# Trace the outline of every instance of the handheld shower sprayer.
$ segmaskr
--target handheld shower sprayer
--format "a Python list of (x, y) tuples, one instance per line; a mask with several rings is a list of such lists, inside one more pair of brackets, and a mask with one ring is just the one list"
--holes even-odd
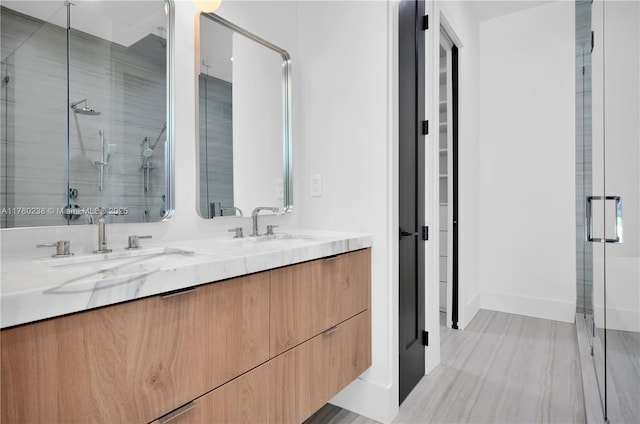
[(150, 140), (148, 136), (145, 136), (142, 143), (144, 146), (142, 153), (142, 165), (141, 167), (143, 171), (143, 190), (145, 193), (150, 191), (150, 172), (153, 167), (151, 162), (151, 158), (154, 152), (153, 148), (150, 145)]
[(143, 145), (145, 146), (142, 152), (142, 154), (143, 158), (147, 159), (151, 157), (152, 156), (154, 151), (152, 147), (150, 147), (150, 142), (149, 137), (144, 137)]

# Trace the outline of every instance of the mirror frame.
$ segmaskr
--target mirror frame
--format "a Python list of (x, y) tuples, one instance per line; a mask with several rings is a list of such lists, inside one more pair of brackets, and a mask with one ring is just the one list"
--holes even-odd
[[(205, 17), (216, 23), (241, 35), (279, 54), (282, 59), (282, 90), (283, 118), (282, 122), (283, 134), (283, 204), (280, 214), (285, 215), (293, 210), (293, 199), (292, 132), (291, 81), (291, 57), (287, 51), (231, 22), (213, 13), (199, 12), (196, 18), (195, 51), (195, 128), (198, 135), (199, 121), (199, 112), (200, 108), (198, 95), (200, 88), (199, 79), (201, 58), (200, 53), (200, 18)], [(196, 178), (199, 184), (200, 161), (199, 154), (196, 163)], [(197, 142), (196, 151), (199, 151), (200, 136), (196, 137)], [(221, 217), (203, 218), (198, 211), (198, 216), (206, 220)], [(196, 205), (197, 211), (200, 199), (198, 194)], [(224, 216), (224, 218), (238, 217), (240, 216)], [(265, 205), (254, 205), (256, 207)]]
[(166, 96), (167, 132), (168, 138), (165, 149), (165, 214), (159, 222), (163, 222), (169, 220), (175, 213), (175, 125), (175, 52), (175, 0), (164, 0), (168, 22), (167, 37), (167, 42), (169, 47), (167, 50), (166, 79), (167, 77)]

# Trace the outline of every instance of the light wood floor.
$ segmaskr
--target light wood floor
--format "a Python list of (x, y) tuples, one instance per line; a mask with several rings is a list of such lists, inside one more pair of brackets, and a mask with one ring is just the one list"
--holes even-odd
[(607, 371), (608, 417), (611, 423), (640, 423), (640, 386), (638, 382), (640, 378), (640, 333), (614, 330), (606, 330), (607, 350)]
[[(466, 330), (441, 329), (441, 364), (431, 373), (423, 378), (401, 406), (394, 423), (585, 423), (585, 418), (577, 340), (575, 326), (571, 324), (490, 311), (480, 311)], [(375, 422), (328, 404), (308, 420), (306, 424), (340, 424), (345, 423), (374, 424)]]

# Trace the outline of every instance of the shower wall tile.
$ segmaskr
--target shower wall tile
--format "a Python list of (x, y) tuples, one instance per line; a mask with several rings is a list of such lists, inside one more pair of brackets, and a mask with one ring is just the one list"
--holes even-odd
[(576, 225), (577, 313), (592, 313), (592, 304), (591, 297), (593, 276), (592, 261), (592, 245), (586, 241), (586, 197), (592, 194), (592, 157), (591, 152), (592, 132), (591, 77), (590, 36), (591, 25), (590, 0), (578, 0), (576, 4), (576, 209)]

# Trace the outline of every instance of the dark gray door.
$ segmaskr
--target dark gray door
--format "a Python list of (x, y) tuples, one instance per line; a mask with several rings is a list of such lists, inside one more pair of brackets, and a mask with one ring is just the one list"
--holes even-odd
[(425, 155), (422, 122), (424, 115), (425, 64), (424, 51), (425, 43), (422, 21), (425, 11), (424, 0), (402, 0), (399, 7), (399, 200), (399, 286), (399, 374), (400, 386), (399, 391), (401, 403), (424, 375), (425, 371), (425, 352), (422, 340), (425, 318), (425, 274), (424, 270), (425, 248), (422, 238), (422, 228), (424, 224), (425, 190)]

